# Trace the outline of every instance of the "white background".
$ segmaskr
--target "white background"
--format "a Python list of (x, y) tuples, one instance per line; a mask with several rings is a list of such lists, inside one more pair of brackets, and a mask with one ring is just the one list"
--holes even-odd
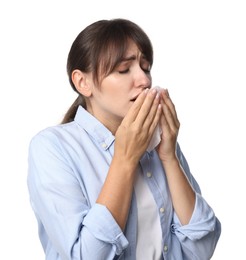
[(72, 41), (83, 28), (96, 20), (122, 17), (130, 19), (137, 23), (145, 30), (152, 40), (155, 52), (155, 59), (152, 73), (154, 84), (168, 89), (175, 103), (181, 123), (179, 141), (193, 173), (200, 185), (205, 197), (215, 211), (222, 224), (222, 233), (213, 260), (241, 259), (245, 258), (245, 205), (246, 191), (244, 179), (245, 171), (245, 136), (246, 128), (245, 124), (246, 50), (246, 1), (209, 0), (205, 1), (192, 0), (182, 1), (146, 1), (127, 0), (123, 1), (91, 0), (85, 1), (71, 0), (13, 1), (9, 0), (0, 2), (0, 117), (1, 123), (0, 132), (0, 203), (1, 207), (0, 220), (0, 234), (1, 242), (0, 259), (11, 259), (40, 260), (45, 259), (37, 235), (36, 220), (30, 207), (26, 183), (27, 169), (27, 151), (29, 142), (32, 136), (45, 127), (59, 123), (65, 112), (76, 97), (69, 85), (66, 73), (66, 58)]

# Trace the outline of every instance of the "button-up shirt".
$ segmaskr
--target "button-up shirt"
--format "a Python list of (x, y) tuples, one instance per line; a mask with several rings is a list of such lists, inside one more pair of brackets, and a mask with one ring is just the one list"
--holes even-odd
[[(50, 127), (43, 130), (33, 137), (30, 143), (28, 163), (28, 185), (31, 204), (38, 222), (40, 240), (44, 249), (47, 260), (64, 259), (106, 260), (111, 259), (132, 260), (136, 259), (137, 231), (138, 223), (136, 194), (133, 192), (130, 210), (125, 230), (122, 231), (110, 212), (105, 206), (95, 203), (105, 181), (114, 153), (114, 142), (115, 138), (107, 128), (83, 108), (79, 107), (73, 122)], [(212, 256), (221, 232), (220, 223), (212, 209), (202, 196), (198, 185), (191, 173), (187, 162), (178, 144), (177, 153), (180, 163), (196, 193), (196, 201), (192, 217), (188, 225), (181, 225), (178, 218), (173, 209), (168, 185), (164, 169), (156, 151), (145, 152), (140, 161), (143, 177), (153, 196), (158, 210), (162, 237), (162, 253), (163, 259), (173, 260), (190, 259), (208, 260)]]

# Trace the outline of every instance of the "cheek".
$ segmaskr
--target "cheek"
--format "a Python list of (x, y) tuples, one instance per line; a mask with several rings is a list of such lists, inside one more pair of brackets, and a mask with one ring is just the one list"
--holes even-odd
[(115, 102), (119, 102), (119, 104), (125, 103), (129, 101), (129, 92), (126, 87), (127, 86), (123, 86), (119, 84), (119, 85), (116, 84), (113, 89), (112, 87), (108, 93), (108, 95), (112, 100), (112, 102), (117, 103)]
[(106, 94), (109, 102), (113, 102), (114, 106), (126, 104), (125, 105), (129, 102), (130, 93), (129, 95), (131, 89), (130, 84), (126, 79), (122, 80), (123, 79), (120, 80), (117, 76), (113, 75), (112, 75), (110, 76), (109, 76), (103, 80), (103, 84), (101, 85), (102, 89), (103, 95)]

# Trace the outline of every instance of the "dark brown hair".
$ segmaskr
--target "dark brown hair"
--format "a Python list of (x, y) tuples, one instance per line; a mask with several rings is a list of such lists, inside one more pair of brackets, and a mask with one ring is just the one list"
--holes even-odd
[[(151, 67), (153, 60), (153, 51), (151, 42), (146, 34), (137, 24), (125, 19), (114, 19), (110, 20), (101, 20), (94, 23), (85, 28), (76, 38), (73, 43), (69, 52), (67, 62), (67, 72), (69, 77), (69, 81), (74, 91), (77, 91), (71, 79), (72, 72), (76, 69), (86, 73), (91, 72), (95, 83), (99, 85), (102, 79), (111, 73), (122, 60), (126, 52), (130, 40), (134, 42), (150, 64)], [(84, 97), (79, 93), (79, 95), (67, 112), (64, 117), (62, 123), (65, 123), (73, 121), (78, 107), (80, 105), (86, 108)]]

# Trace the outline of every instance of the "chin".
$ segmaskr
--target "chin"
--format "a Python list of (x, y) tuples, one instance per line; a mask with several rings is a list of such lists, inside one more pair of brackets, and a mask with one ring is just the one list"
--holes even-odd
[(119, 118), (122, 120), (123, 120), (125, 116), (126, 116), (128, 111), (124, 112), (123, 113), (123, 110), (121, 114), (119, 114)]

